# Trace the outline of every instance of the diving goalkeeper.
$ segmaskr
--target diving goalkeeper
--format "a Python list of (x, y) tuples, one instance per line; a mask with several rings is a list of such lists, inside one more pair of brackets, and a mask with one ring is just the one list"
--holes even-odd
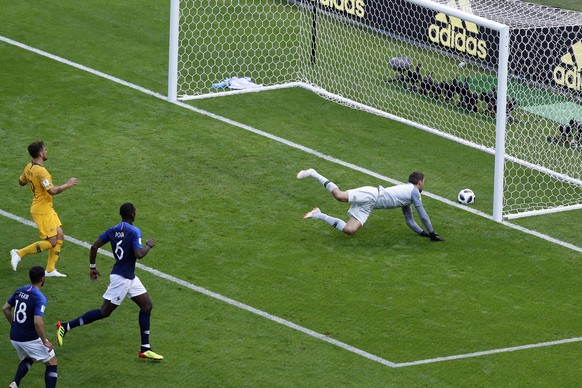
[[(424, 187), (424, 175), (419, 172), (414, 172), (409, 175), (408, 183), (387, 188), (367, 186), (345, 191), (340, 190), (338, 186), (311, 168), (298, 172), (297, 179), (304, 179), (310, 177), (319, 181), (332, 195), (339, 202), (349, 202), (351, 206), (348, 211), (349, 218), (347, 222), (324, 213), (317, 207), (306, 213), (304, 219), (313, 218), (322, 220), (337, 229), (349, 235), (354, 235), (365, 223), (372, 212), (376, 209), (386, 209), (401, 208), (408, 227), (421, 236), (429, 238), (434, 241), (444, 241), (434, 230), (428, 215), (422, 204), (421, 193)], [(426, 230), (422, 229), (415, 221), (411, 205), (414, 206)]]

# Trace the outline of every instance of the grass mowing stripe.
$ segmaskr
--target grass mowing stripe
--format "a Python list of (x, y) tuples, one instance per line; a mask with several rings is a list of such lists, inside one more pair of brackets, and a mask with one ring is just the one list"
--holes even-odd
[[(192, 290), (262, 317), (280, 324), (341, 348), (381, 364), (394, 368), (397, 364), (354, 347), (332, 338), (268, 313), (232, 299), (180, 279), (139, 263), (136, 263), (136, 267), (168, 281), (178, 284)], [(37, 228), (34, 222), (20, 217), (0, 209), (0, 215), (4, 216), (8, 218), (28, 226)], [(91, 244), (77, 239), (65, 234), (65, 240), (89, 249)], [(99, 249), (99, 253), (108, 257), (114, 258), (112, 253), (106, 250)]]
[[(352, 164), (299, 144), (227, 118), (192, 106), (182, 102), (174, 102), (172, 103), (181, 107), (217, 120), (270, 139), (307, 153), (360, 172), (396, 185), (402, 182), (395, 180), (359, 166)], [(168, 102), (167, 97), (163, 95), (96, 70), (87, 67), (24, 44), (2, 36), (0, 36), (0, 40), (10, 44), (24, 49), (101, 77), (163, 100)], [(506, 221), (503, 224), (509, 227), (567, 248), (582, 253), (582, 248), (566, 242), (553, 238), (549, 236)], [(485, 213), (457, 203), (440, 196), (425, 191), (423, 194), (428, 197), (486, 218), (491, 220), (491, 216)]]
[[(282, 325), (333, 345), (378, 363), (393, 368), (397, 368), (470, 358), (536, 348), (566, 344), (576, 342), (582, 342), (582, 337), (559, 340), (484, 351), (414, 361), (401, 363), (395, 363), (357, 348), (284, 319), (209, 290), (139, 263), (136, 263), (136, 267), (149, 273), (202, 294), (249, 312)], [(37, 228), (33, 221), (31, 221), (0, 209), (0, 215), (16, 221), (25, 225)], [(75, 244), (89, 249), (92, 245), (67, 235), (64, 236), (66, 240)], [(113, 258), (113, 253), (99, 248), (99, 253), (108, 257)]]
[[(397, 367), (464, 358), (543, 346), (548, 346), (579, 341), (579, 338), (570, 339), (531, 345), (526, 345), (510, 348), (472, 353), (464, 355), (451, 356), (405, 363), (397, 364), (373, 355), (361, 350), (262, 311), (186, 282), (145, 266), (138, 264), (139, 268), (166, 279), (185, 286), (191, 289), (279, 323), (367, 358), (391, 367)], [(301, 145), (224, 117), (202, 110), (181, 102), (175, 104), (187, 109), (270, 139), (332, 162), (394, 184), (399, 184), (400, 182), (369, 170), (322, 153)], [(0, 40), (51, 59), (134, 89), (162, 100), (167, 101), (166, 96), (76, 63), (4, 37), (0, 36)], [(576, 251), (582, 252), (582, 248), (508, 222), (503, 222), (504, 225), (523, 232)], [(460, 205), (445, 198), (425, 192), (426, 196), (484, 217), (490, 219), (489, 215), (465, 206)], [(29, 226), (36, 226), (31, 222), (6, 212), (0, 209), (0, 214)], [(66, 236), (67, 240), (85, 247), (91, 247), (88, 243)], [(108, 251), (101, 251), (99, 253), (112, 257)]]
[(160, 94), (134, 84), (128, 82), (118, 78), (77, 63), (41, 50), (13, 40), (4, 36), (0, 36), (0, 41), (7, 43), (34, 53), (81, 70), (98, 76), (120, 84), (142, 92), (143, 93), (166, 100), (166, 96)]

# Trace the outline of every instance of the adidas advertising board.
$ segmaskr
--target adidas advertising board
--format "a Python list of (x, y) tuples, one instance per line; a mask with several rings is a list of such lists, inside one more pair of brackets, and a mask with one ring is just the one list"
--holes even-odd
[[(403, 39), (415, 41), (422, 45), (428, 44), (452, 53), (464, 59), (481, 62), (488, 67), (497, 66), (499, 38), (497, 32), (447, 14), (431, 10), (403, 0), (316, 0), (320, 9), (355, 22)], [(563, 88), (567, 91), (582, 96), (582, 26), (563, 26), (559, 27), (530, 28), (526, 29), (511, 28), (509, 70), (512, 74), (551, 86)], [(471, 0), (451, 0), (449, 4), (466, 12), (472, 13)]]
[(555, 83), (578, 92), (582, 92), (582, 38), (581, 40), (573, 44), (560, 59), (560, 63), (554, 67), (553, 74)]

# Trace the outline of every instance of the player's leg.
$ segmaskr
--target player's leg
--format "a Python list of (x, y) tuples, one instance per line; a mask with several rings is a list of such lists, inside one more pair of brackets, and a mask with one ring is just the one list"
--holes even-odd
[(22, 358), (17, 368), (16, 374), (15, 375), (13, 381), (16, 387), (20, 386), (21, 380), (23, 379), (30, 369), (34, 361), (33, 359), (27, 356), (23, 358)]
[(330, 216), (322, 212), (321, 212), (319, 208), (315, 208), (308, 212), (304, 214), (304, 219), (312, 218), (314, 219), (318, 219), (322, 220), (338, 230), (343, 231), (344, 227), (346, 226), (346, 222), (338, 218)]
[(349, 196), (348, 191), (343, 191), (336, 187), (336, 188), (331, 191), (332, 196), (338, 201), (341, 202), (348, 202), (349, 200)]
[(24, 342), (12, 342), (18, 353), (21, 360), (14, 382), (16, 386), (20, 386), (20, 381), (28, 371), (35, 360), (44, 363), (47, 367), (47, 372), (45, 372), (45, 379), (46, 387), (54, 388), (56, 386), (57, 372), (57, 362), (54, 349), (46, 347), (40, 338), (37, 338), (36, 340)]
[(150, 359), (158, 361), (163, 359), (163, 356), (154, 352), (151, 348), (150, 341), (150, 325), (151, 319), (152, 303), (148, 293), (144, 293), (131, 299), (140, 307), (138, 319), (140, 329), (141, 343), (141, 347), (138, 356), (142, 358)]
[(62, 229), (62, 225), (58, 216), (56, 212), (52, 212), (54, 213), (50, 216), (50, 221), (46, 221), (51, 223), (51, 231), (55, 230), (57, 234), (48, 239), (51, 241), (52, 247), (49, 251), (48, 259), (47, 264), (45, 271), (46, 273), (46, 277), (66, 277), (66, 275), (56, 270), (56, 264), (59, 258), (61, 250), (62, 245), (64, 241), (64, 234)]
[(152, 351), (149, 338), (150, 332), (151, 313), (153, 306), (151, 299), (140, 279), (136, 276), (133, 280), (128, 295), (134, 303), (138, 305), (139, 309), (138, 322), (139, 322), (141, 341), (141, 348), (138, 356), (141, 358), (145, 358), (159, 361), (164, 357)]
[(149, 338), (150, 331), (151, 313), (153, 306), (149, 295), (147, 292), (140, 295), (130, 298), (139, 306), (138, 321), (140, 330), (141, 342), (141, 348), (140, 353), (144, 353), (151, 349)]
[(343, 232), (349, 235), (353, 235), (357, 233), (365, 223), (373, 210), (375, 201), (368, 201), (364, 200), (361, 202), (354, 202), (359, 199), (358, 196), (361, 197), (361, 193), (367, 191), (366, 187), (358, 190), (350, 190), (349, 194), (350, 198), (349, 202), (352, 203), (348, 212), (349, 218), (343, 230)]
[[(21, 249), (11, 249), (11, 264), (14, 271), (16, 271), (18, 265), (21, 259), (27, 255), (32, 254), (39, 253), (52, 248), (55, 245), (47, 239), (51, 234), (50, 229), (46, 224), (45, 214), (31, 213), (33, 219), (39, 230), (41, 240), (33, 243)], [(57, 233), (53, 233), (54, 236)]]
[[(58, 346), (63, 346), (64, 337), (67, 332), (77, 327), (87, 325), (96, 321), (109, 317), (111, 314), (118, 306), (107, 299), (104, 299), (103, 303), (100, 309), (95, 309), (88, 311), (81, 316), (67, 322), (58, 321), (56, 324), (57, 334), (57, 339), (56, 341)], [(124, 298), (121, 298), (121, 302)]]
[(349, 217), (349, 219), (342, 231), (348, 235), (352, 235), (356, 234), (359, 229), (363, 226), (362, 223), (355, 218), (353, 217)]
[(303, 170), (298, 173), (297, 176), (298, 179), (304, 179), (310, 177), (317, 180), (331, 193), (336, 197), (332, 192), (337, 189), (337, 185), (325, 177), (320, 174), (313, 168), (308, 168), (310, 169)]
[(311, 218), (320, 219), (337, 229), (349, 235), (354, 235), (362, 227), (373, 210), (377, 195), (377, 188), (369, 187), (363, 187), (343, 192), (336, 188), (331, 194), (341, 195), (341, 202), (345, 199), (352, 204), (348, 212), (349, 218), (347, 222), (342, 221), (341, 219), (329, 216), (325, 213), (321, 212), (319, 208), (315, 208), (304, 215), (304, 218)]
[(51, 359), (46, 362), (45, 363), (46, 367), (45, 372), (45, 384), (46, 388), (55, 388), (57, 384), (58, 376), (57, 360), (56, 357), (52, 357)]
[(21, 249), (17, 250), (15, 250), (18, 255), (20, 259), (27, 255), (42, 252), (53, 247), (52, 243), (48, 240), (41, 240), (43, 241), (38, 241), (31, 244)]

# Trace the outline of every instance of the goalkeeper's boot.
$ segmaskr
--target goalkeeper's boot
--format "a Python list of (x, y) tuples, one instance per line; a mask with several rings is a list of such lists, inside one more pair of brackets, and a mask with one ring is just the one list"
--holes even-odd
[(139, 358), (144, 358), (153, 360), (158, 361), (163, 360), (164, 357), (156, 353), (151, 350), (146, 350), (148, 351), (141, 352), (138, 354)]
[(306, 219), (310, 218), (314, 218), (315, 215), (321, 213), (320, 209), (316, 207), (317, 208), (314, 208), (310, 211), (304, 214), (303, 218)]
[(303, 179), (309, 177), (311, 177), (315, 171), (313, 168), (308, 168), (310, 169), (302, 170), (297, 174), (297, 179)]
[(64, 338), (64, 337), (66, 333), (66, 328), (64, 324), (60, 321), (59, 320), (56, 324), (57, 334), (56, 341), (58, 346), (61, 347), (63, 346)]

